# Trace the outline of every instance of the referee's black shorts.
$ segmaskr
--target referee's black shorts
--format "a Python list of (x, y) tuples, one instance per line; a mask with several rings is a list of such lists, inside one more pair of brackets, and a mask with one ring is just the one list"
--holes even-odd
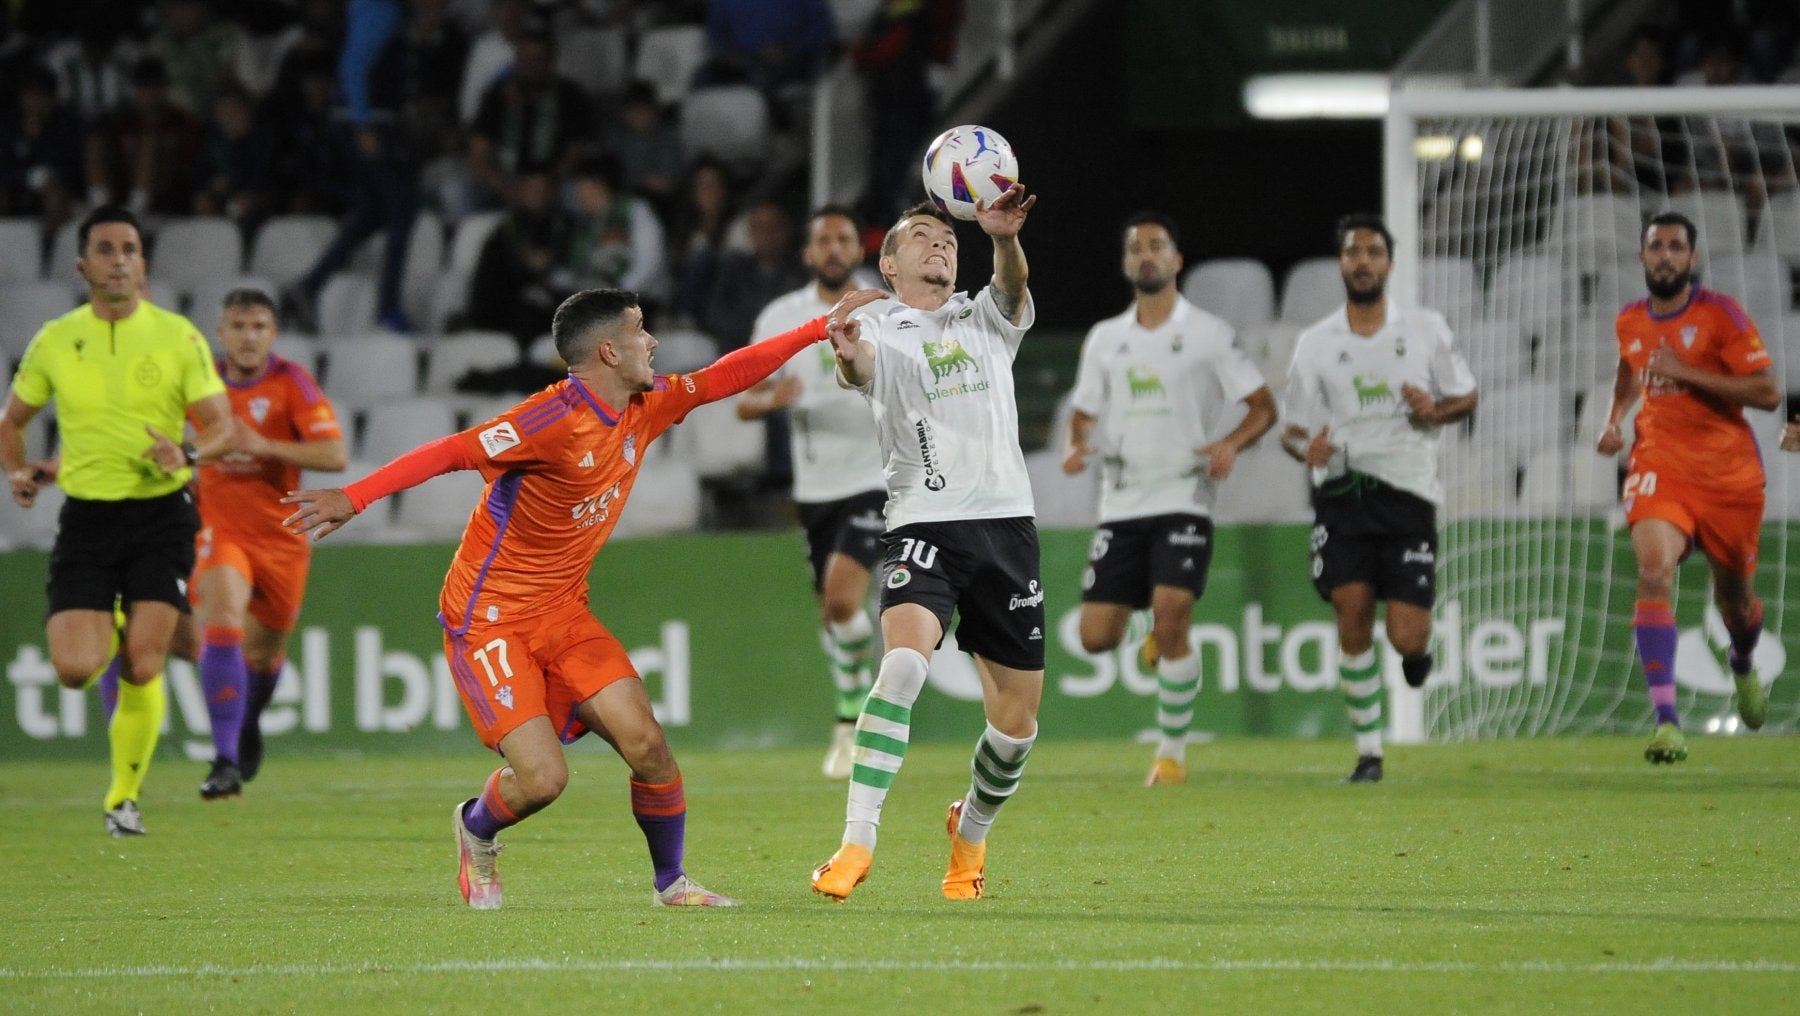
[(59, 529), (50, 555), (47, 587), (50, 614), (76, 609), (112, 612), (116, 597), (124, 602), (153, 601), (169, 603), (185, 613), (190, 611), (186, 587), (195, 564), (195, 540), (201, 524), (191, 494), (184, 489), (160, 497), (114, 501), (66, 499), (59, 515)]

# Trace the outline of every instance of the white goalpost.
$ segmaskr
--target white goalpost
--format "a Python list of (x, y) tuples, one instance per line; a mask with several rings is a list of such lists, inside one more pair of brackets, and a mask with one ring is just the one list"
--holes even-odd
[[(1444, 312), (1483, 394), (1476, 416), (1443, 441), (1446, 504), (1441, 516), (1436, 672), (1424, 695), (1391, 695), (1396, 741), (1649, 729), (1649, 702), (1636, 666), (1630, 625), (1636, 570), (1616, 497), (1622, 460), (1603, 459), (1593, 450), (1618, 360), (1613, 321), (1623, 304), (1646, 295), (1636, 251), (1644, 219), (1663, 210), (1683, 211), (1698, 227), (1698, 281), (1742, 302), (1769, 346), (1782, 390), (1800, 388), (1794, 269), (1800, 266), (1800, 191), (1792, 150), (1800, 143), (1800, 87), (1721, 87), (1653, 89), (1554, 89), (1478, 92), (1395, 92), (1384, 132), (1384, 201), (1396, 248), (1390, 295)], [(1756, 586), (1766, 605), (1765, 637), (1756, 657), (1766, 683), (1783, 669), (1784, 602), (1794, 568), (1789, 524), (1800, 523), (1800, 458), (1775, 450), (1785, 412), (1748, 412), (1768, 476), (1766, 519)], [(1735, 731), (1722, 625), (1709, 604), (1708, 578), (1697, 554), (1680, 571), (1677, 600), (1679, 704), (1690, 730)], [(1773, 687), (1769, 729), (1793, 730), (1800, 717), (1791, 675)]]

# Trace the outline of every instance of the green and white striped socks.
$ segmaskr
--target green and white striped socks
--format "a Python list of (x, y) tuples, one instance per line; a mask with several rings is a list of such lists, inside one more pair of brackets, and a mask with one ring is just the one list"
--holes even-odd
[(850, 722), (856, 720), (871, 681), (869, 658), (874, 639), (873, 625), (866, 611), (859, 611), (845, 622), (829, 622), (821, 632), (821, 644), (829, 660), (837, 695), (836, 716), (841, 721)]
[(1382, 741), (1384, 688), (1376, 651), (1373, 646), (1361, 654), (1351, 655), (1340, 652), (1339, 668), (1340, 682), (1345, 698), (1349, 719), (1354, 732), (1359, 756), (1382, 756)]
[(1161, 737), (1156, 757), (1184, 762), (1187, 734), (1192, 724), (1195, 699), (1201, 682), (1199, 652), (1191, 652), (1179, 659), (1160, 658), (1157, 664), (1158, 684), (1157, 722)]
[(1000, 808), (1016, 790), (1028, 755), (1035, 740), (1036, 732), (1024, 739), (1014, 739), (988, 724), (977, 744), (972, 763), (972, 782), (964, 801), (957, 832), (962, 839), (971, 844), (983, 842)]
[(881, 808), (894, 779), (903, 763), (910, 735), (910, 711), (925, 682), (929, 661), (913, 649), (899, 648), (885, 653), (877, 678), (857, 717), (852, 770), (846, 813), (844, 841), (874, 850)]

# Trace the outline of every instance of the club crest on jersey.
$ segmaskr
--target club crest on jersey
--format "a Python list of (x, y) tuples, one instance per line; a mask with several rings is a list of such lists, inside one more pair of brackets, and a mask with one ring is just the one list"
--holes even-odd
[(898, 589), (908, 584), (912, 578), (909, 569), (902, 565), (894, 568), (889, 574), (885, 583), (888, 589)]
[(1627, 350), (1628, 353), (1635, 354), (1642, 351), (1642, 345), (1641, 340), (1634, 339)]
[(483, 448), (491, 459), (506, 450), (519, 445), (521, 441), (513, 424), (509, 421), (502, 421), (479, 433), (478, 438)]
[(631, 465), (635, 465), (637, 460), (637, 452), (635, 439), (635, 435), (627, 435), (622, 446), (622, 455), (626, 462)]
[(1680, 329), (1680, 337), (1685, 349), (1691, 349), (1695, 340), (1697, 333), (1697, 326), (1685, 326)]
[(270, 406), (270, 400), (265, 397), (256, 397), (249, 400), (248, 407), (255, 422), (260, 425), (265, 422)]

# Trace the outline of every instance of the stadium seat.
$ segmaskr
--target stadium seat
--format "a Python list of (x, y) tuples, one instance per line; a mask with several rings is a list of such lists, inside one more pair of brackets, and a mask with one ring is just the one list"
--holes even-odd
[(521, 350), (516, 340), (506, 333), (486, 331), (467, 331), (444, 336), (428, 344), (429, 354), (424, 386), (427, 392), (448, 396), (456, 391), (456, 382), (473, 369), (491, 370), (517, 364), (521, 358)]
[(187, 317), (216, 345), (222, 314), (222, 300), (233, 289), (248, 288), (260, 290), (275, 301), (279, 301), (279, 288), (270, 280), (253, 276), (226, 275), (203, 280), (189, 293)]
[(627, 84), (630, 67), (627, 36), (624, 30), (617, 28), (578, 28), (559, 34), (557, 42), (556, 73), (573, 81), (591, 96), (609, 96), (622, 92)]
[(419, 347), (406, 338), (387, 333), (372, 333), (351, 337), (326, 337), (324, 341), (324, 376), (321, 380), (335, 403), (345, 410), (363, 409), (395, 398), (411, 398), (417, 391)]
[(1793, 309), (1793, 281), (1792, 270), (1786, 261), (1771, 254), (1749, 256), (1737, 255), (1717, 255), (1701, 262), (1697, 274), (1703, 285), (1735, 298), (1755, 322), (1772, 324)]
[(521, 401), (521, 397), (514, 395), (503, 395), (464, 402), (458, 408), (458, 430), (465, 429), (493, 419), (510, 409)]
[(322, 356), (323, 342), (316, 337), (297, 332), (284, 332), (280, 333), (273, 349), (274, 354), (301, 366), (316, 378), (319, 372), (319, 362)]
[(651, 453), (641, 465), (635, 485), (615, 531), (618, 537), (658, 535), (689, 531), (697, 527), (701, 515), (702, 493), (699, 478), (693, 466), (672, 455)]
[(9, 358), (17, 358), (45, 323), (74, 309), (79, 304), (70, 287), (62, 281), (53, 282), (21, 280), (7, 283), (0, 292), (0, 353)]
[(1470, 367), (1480, 390), (1513, 384), (1527, 379), (1533, 374), (1533, 355), (1529, 339), (1515, 326), (1507, 322), (1489, 321), (1475, 321), (1455, 337), (1457, 345)]
[(0, 500), (0, 549), (15, 549), (26, 548), (44, 550), (50, 549), (55, 539), (59, 514), (65, 499), (62, 489), (54, 485), (41, 486), (34, 504), (30, 509), (21, 508), (8, 496)]
[(12, 217), (0, 219), (0, 251), (5, 252), (0, 258), (0, 283), (11, 283), (15, 281), (36, 281), (42, 277), (42, 233), (40, 221), (35, 218)]
[(377, 302), (376, 284), (371, 277), (345, 272), (339, 272), (331, 276), (319, 292), (315, 307), (316, 323), (320, 335), (328, 339), (336, 337), (362, 334), (374, 326)]
[[(429, 318), (433, 294), (438, 280), (443, 274), (446, 246), (442, 219), (431, 209), (420, 209), (415, 216), (410, 230), (405, 264), (403, 268), (401, 301), (404, 310), (416, 321), (423, 322)], [(346, 270), (378, 283), (385, 263), (386, 249), (386, 233), (378, 232), (362, 243), (349, 262)]]
[[(1559, 513), (1565, 507), (1565, 498), (1573, 494), (1570, 483), (1570, 460), (1563, 447), (1541, 449), (1525, 459), (1519, 487), (1519, 506), (1527, 514), (1547, 515)], [(1597, 459), (1601, 458), (1590, 449), (1588, 454)]]
[(1521, 458), (1542, 449), (1560, 446), (1564, 441), (1570, 421), (1567, 407), (1568, 401), (1558, 383), (1546, 381), (1527, 381), (1511, 385), (1498, 386), (1483, 392), (1475, 415), (1473, 436), (1476, 443), (1509, 453), (1513, 458)]
[(1579, 434), (1565, 451), (1570, 468), (1569, 487), (1572, 504), (1579, 510), (1584, 509), (1591, 513), (1607, 511), (1617, 504), (1620, 486), (1620, 470), (1624, 463), (1623, 457), (1603, 457), (1595, 451), (1593, 440)]
[(458, 223), (451, 241), (447, 259), (439, 276), (433, 284), (429, 313), (426, 319), (429, 331), (445, 331), (452, 319), (466, 311), (470, 288), (483, 246), (503, 217), (504, 212), (490, 211), (467, 216)]
[[(556, 349), (553, 337), (548, 333), (535, 338), (528, 348), (526, 358), (528, 363), (560, 370), (567, 366)], [(667, 370), (662, 364), (656, 364), (658, 370)]]
[(476, 506), (482, 499), (485, 483), (478, 471), (462, 470), (438, 476), (400, 494), (394, 518), (394, 526), (398, 533), (409, 539), (445, 541), (458, 539)]
[(714, 362), (720, 355), (716, 342), (710, 337), (701, 332), (686, 330), (670, 330), (657, 333), (657, 346), (654, 352), (654, 368), (659, 373), (679, 373), (697, 370)]
[(701, 408), (689, 414), (684, 422), (660, 441), (671, 442), (670, 452), (692, 464), (700, 479), (716, 479), (758, 472), (765, 468), (767, 456), (767, 428), (763, 420), (744, 421), (738, 418), (731, 399), (719, 405)]
[(1072, 476), (1063, 471), (1062, 439), (1059, 432), (1052, 440), (1051, 447), (1026, 454), (1025, 463), (1033, 494), (1037, 525), (1043, 529), (1090, 528), (1097, 523), (1100, 482), (1100, 464), (1097, 456), (1089, 456), (1088, 468)]
[(453, 409), (445, 402), (430, 398), (413, 398), (382, 402), (367, 409), (363, 416), (362, 434), (357, 444), (356, 458), (383, 464), (422, 444), (439, 439), (457, 430)]
[(155, 232), (149, 271), (149, 278), (169, 285), (182, 294), (191, 294), (208, 280), (239, 275), (243, 270), (243, 241), (237, 223), (222, 217), (172, 218)]
[[(1598, 438), (1611, 404), (1614, 382), (1610, 380), (1596, 383), (1580, 395), (1572, 429), (1576, 441), (1592, 448)], [(1642, 403), (1641, 397), (1627, 413), (1622, 422), (1622, 435), (1628, 449), (1635, 437), (1634, 422)]]
[(79, 259), (78, 242), (79, 221), (72, 218), (61, 225), (52, 238), (44, 265), (44, 278), (60, 282), (66, 280), (76, 284), (80, 281), (76, 273), (76, 263)]
[(1562, 259), (1553, 254), (1538, 252), (1517, 255), (1502, 262), (1495, 271), (1487, 302), (1487, 316), (1490, 320), (1515, 323), (1534, 334), (1545, 335), (1560, 327), (1564, 314), (1572, 304), (1568, 297), (1568, 287), (1574, 279), (1573, 273)]
[(1800, 264), (1800, 190), (1783, 190), (1770, 194), (1757, 224), (1754, 249), (1759, 252), (1771, 252), (1791, 263)]
[[(394, 542), (406, 535), (396, 532), (393, 520), (396, 498), (389, 497), (369, 505), (342, 529), (331, 534), (328, 538), (332, 543), (373, 543)], [(345, 470), (338, 472), (303, 470), (300, 483), (302, 489), (321, 489), (340, 488), (349, 483), (367, 476), (383, 463), (352, 458), (347, 462)]]
[(1305, 326), (1284, 321), (1276, 321), (1241, 336), (1240, 340), (1276, 396), (1280, 397), (1285, 390), (1299, 335)]
[(1337, 258), (1318, 257), (1302, 260), (1289, 269), (1283, 286), (1279, 321), (1303, 327), (1310, 326), (1332, 313), (1345, 302), (1345, 290)]
[(1561, 203), (1558, 234), (1570, 243), (1566, 253), (1577, 270), (1590, 271), (1621, 261), (1637, 251), (1643, 218), (1637, 198), (1630, 194), (1593, 193), (1572, 196)]
[(248, 267), (251, 274), (268, 279), (279, 287), (291, 285), (309, 271), (335, 235), (336, 223), (331, 217), (308, 215), (273, 216), (261, 226), (255, 237)]
[(1747, 214), (1744, 203), (1737, 194), (1729, 191), (1700, 189), (1670, 196), (1663, 207), (1686, 215), (1695, 223), (1698, 233), (1697, 247), (1704, 261), (1723, 256), (1740, 256), (1747, 250)]
[(761, 91), (749, 85), (730, 85), (700, 88), (692, 91), (681, 102), (679, 134), (684, 152), (691, 158), (709, 154), (741, 171), (753, 170), (766, 157), (770, 133), (767, 103)]
[(1181, 285), (1181, 294), (1192, 303), (1225, 319), (1240, 333), (1266, 325), (1275, 319), (1275, 302), (1273, 278), (1267, 266), (1258, 260), (1246, 258), (1221, 258), (1201, 262), (1188, 273)]
[(1217, 486), (1212, 513), (1216, 524), (1294, 522), (1304, 522), (1312, 520), (1309, 471), (1280, 448), (1276, 433), (1269, 433), (1239, 455), (1230, 476)]
[(1471, 440), (1455, 437), (1446, 439), (1446, 444), (1453, 440), (1457, 442), (1447, 459), (1450, 465), (1442, 471), (1445, 494), (1445, 516), (1452, 518), (1506, 518), (1518, 514), (1516, 490), (1519, 473), (1518, 460), (1505, 450), (1483, 445), (1479, 439)]
[(634, 74), (635, 78), (650, 82), (656, 89), (659, 100), (666, 105), (678, 103), (690, 90), (695, 73), (705, 60), (707, 50), (706, 29), (699, 25), (670, 25), (649, 30), (640, 38)]
[(154, 279), (146, 280), (144, 295), (152, 305), (178, 313), (183, 312), (183, 302), (181, 293), (165, 281)]

